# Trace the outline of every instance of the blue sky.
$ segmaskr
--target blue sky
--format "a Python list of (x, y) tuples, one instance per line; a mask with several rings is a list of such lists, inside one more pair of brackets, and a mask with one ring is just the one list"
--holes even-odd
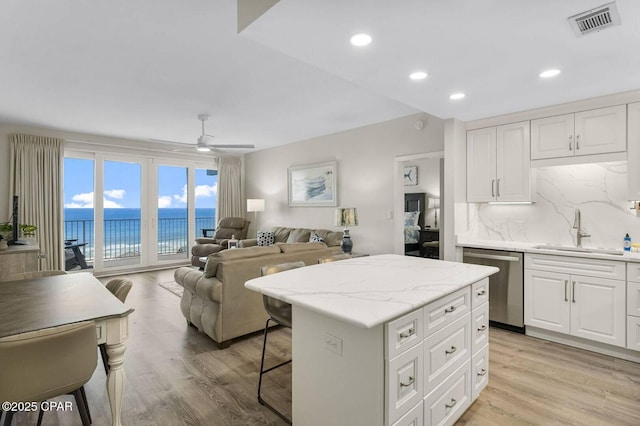
[[(104, 208), (140, 208), (141, 166), (137, 163), (129, 163), (109, 161), (104, 162)], [(64, 163), (64, 208), (93, 208), (94, 198), (94, 160), (65, 158)], [(158, 190), (158, 208), (187, 208), (187, 173), (185, 167), (159, 166)], [(208, 176), (205, 169), (196, 169), (196, 208), (215, 208), (217, 193), (217, 176)]]

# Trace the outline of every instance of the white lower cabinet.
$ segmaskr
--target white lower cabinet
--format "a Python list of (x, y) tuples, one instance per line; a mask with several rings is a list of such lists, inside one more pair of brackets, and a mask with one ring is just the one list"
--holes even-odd
[(454, 423), (478, 396), (488, 382), (488, 279), (483, 279), (395, 320), (388, 322), (385, 326), (385, 425), (404, 426), (449, 425)]
[(488, 303), (484, 303), (483, 305), (473, 310), (472, 315), (472, 353), (475, 354), (488, 343), (489, 335), (489, 308)]
[[(626, 281), (622, 280), (581, 275), (584, 259), (560, 256), (534, 255), (525, 255), (534, 259), (525, 260), (525, 325), (553, 331), (625, 348), (626, 335), (625, 328), (626, 309), (625, 305), (626, 291)], [(553, 265), (553, 271), (526, 268), (527, 265), (546, 264)], [(610, 261), (610, 265), (603, 265), (603, 269), (609, 271), (619, 271), (621, 262)]]
[(627, 341), (626, 348), (631, 350), (640, 351), (640, 264), (634, 263), (627, 263), (627, 291), (626, 297), (627, 307)]
[(471, 394), (471, 370), (469, 364), (469, 360), (461, 366), (424, 399), (424, 415), (425, 425), (453, 425), (456, 421), (470, 405), (472, 401)]
[(388, 400), (387, 405), (388, 424), (392, 424), (403, 416), (406, 411), (417, 404), (422, 398), (424, 393), (423, 378), (423, 344), (422, 342), (394, 358), (388, 362), (387, 377)]
[(471, 378), (472, 382), (472, 399), (475, 400), (483, 389), (487, 386), (489, 375), (489, 354), (488, 345), (473, 356), (472, 361), (472, 374)]
[(432, 389), (461, 365), (468, 361), (471, 351), (471, 324), (468, 314), (429, 337), (424, 341), (424, 382), (429, 389)]
[(424, 415), (423, 404), (422, 399), (420, 402), (401, 418), (397, 422), (392, 425), (394, 426), (424, 426)]
[(635, 350), (636, 351), (640, 351), (640, 317), (628, 316), (627, 319), (627, 349)]

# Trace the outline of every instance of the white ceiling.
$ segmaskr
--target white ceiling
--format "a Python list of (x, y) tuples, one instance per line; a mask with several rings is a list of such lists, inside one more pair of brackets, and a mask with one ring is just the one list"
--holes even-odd
[[(261, 149), (424, 111), (440, 117), (467, 120), (640, 88), (640, 0), (617, 0), (623, 25), (577, 39), (565, 18), (601, 4), (606, 0), (447, 0), (342, 0), (282, 0), (240, 34), (236, 33), (236, 0), (111, 0), (107, 2), (72, 0), (3, 0), (0, 4), (0, 121), (139, 140), (158, 139), (195, 143), (200, 132), (199, 113), (210, 113), (207, 132), (216, 135), (215, 143), (254, 143)], [(370, 47), (355, 49), (347, 41), (357, 31), (368, 31), (374, 38)], [(561, 68), (561, 76), (542, 82), (536, 74), (549, 67)], [(420, 82), (409, 81), (408, 74), (419, 68), (429, 72), (429, 78)], [(451, 102), (447, 95), (460, 90), (468, 95), (462, 101)]]

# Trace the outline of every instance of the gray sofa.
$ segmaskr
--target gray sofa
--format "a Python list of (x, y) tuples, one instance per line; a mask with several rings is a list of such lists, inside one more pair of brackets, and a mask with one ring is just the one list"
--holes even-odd
[[(336, 253), (340, 252), (339, 248), (343, 238), (343, 231), (332, 231), (325, 229), (297, 228), (285, 227), (275, 227), (270, 230), (274, 235), (275, 243), (292, 243), (309, 242), (313, 234), (318, 235), (328, 247), (338, 247)], [(257, 245), (257, 239), (245, 239), (239, 242), (239, 247), (249, 247)]]
[(325, 243), (281, 243), (271, 246), (258, 246), (225, 250), (209, 255), (204, 271), (191, 267), (180, 267), (174, 272), (175, 281), (185, 288), (180, 304), (181, 310), (188, 323), (193, 325), (213, 339), (222, 348), (227, 347), (234, 338), (263, 329), (267, 318), (261, 295), (244, 287), (246, 281), (260, 276), (260, 270), (262, 266), (302, 260), (307, 265), (316, 264), (318, 259), (340, 252), (339, 246), (328, 247)]

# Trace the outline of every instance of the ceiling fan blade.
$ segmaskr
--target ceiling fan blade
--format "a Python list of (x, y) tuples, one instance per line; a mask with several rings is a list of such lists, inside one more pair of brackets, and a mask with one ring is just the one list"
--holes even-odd
[(213, 148), (224, 149), (231, 149), (235, 148), (242, 149), (254, 149), (256, 145), (250, 144), (209, 144), (208, 146)]

